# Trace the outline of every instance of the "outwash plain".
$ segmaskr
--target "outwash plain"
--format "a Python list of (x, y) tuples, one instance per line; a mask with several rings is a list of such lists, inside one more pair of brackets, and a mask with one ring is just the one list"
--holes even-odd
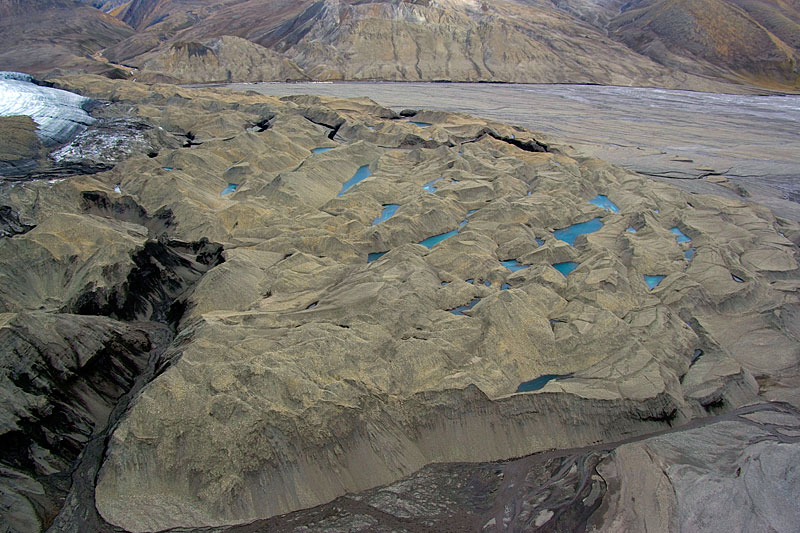
[[(797, 3), (718, 2), (742, 29), (757, 26), (752, 13), (769, 14), (773, 60), (714, 64), (715, 55), (684, 43), (696, 64), (667, 46), (662, 16), (695, 12), (681, 2), (552, 2), (550, 44), (571, 48), (603, 29), (616, 31), (602, 46), (627, 60), (596, 64), (585, 76), (624, 86), (655, 79), (671, 90), (612, 87), (363, 83), (353, 84), (179, 86), (173, 82), (215, 82), (233, 64), (244, 78), (340, 79), (403, 64), (402, 46), (384, 63), (368, 64), (369, 46), (385, 34), (426, 35), (435, 43), (467, 23), (483, 29), (487, 49), (497, 50), (505, 28), (534, 25), (532, 2), (274, 2), (285, 11), (246, 25), (265, 2), (109, 2), (96, 7), (54, 0), (35, 4), (43, 13), (27, 38), (41, 46), (26, 54), (0, 52), (0, 67), (39, 74), (0, 72), (0, 532), (176, 532), (705, 531), (797, 532), (800, 519), (800, 221), (795, 97), (716, 94), (730, 112), (718, 126), (702, 109), (713, 95), (670, 92), (686, 81), (698, 87), (747, 92), (794, 87), (796, 49), (789, 46)], [(538, 54), (522, 75), (568, 82), (598, 50), (587, 45), (579, 58)], [(0, 1), (0, 29), (27, 17), (18, 1)], [(491, 55), (470, 79), (491, 82), (498, 55)], [(405, 70), (416, 81), (464, 61)], [(59, 18), (83, 23), (45, 40)], [(527, 111), (518, 94), (540, 90), (540, 103)], [(646, 47), (635, 35), (660, 36)], [(562, 13), (583, 13), (579, 26)], [(104, 29), (84, 43), (89, 27)]]

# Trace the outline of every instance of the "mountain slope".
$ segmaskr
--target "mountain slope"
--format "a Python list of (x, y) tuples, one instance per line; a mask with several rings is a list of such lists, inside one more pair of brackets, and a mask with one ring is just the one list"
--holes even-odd
[[(186, 19), (178, 0), (135, 0), (129, 9), (139, 9), (140, 19), (127, 19), (133, 24), (151, 24), (136, 36), (105, 51), (106, 57), (147, 69), (145, 57), (164, 45), (160, 41), (204, 43), (209, 38), (232, 35), (247, 39), (283, 54), (313, 79), (397, 80), (402, 81), (431, 80), (533, 82), (563, 82), (681, 86), (687, 82), (687, 77), (673, 72), (605, 36), (603, 31), (546, 2), (532, 3), (505, 1), (489, 3), (464, 0), (403, 2), (378, 0), (365, 2), (332, 0), (291, 2), (258, 0), (219, 2), (214, 7), (205, 4), (195, 12), (196, 18), (184, 29), (176, 31), (175, 24)], [(212, 81), (199, 75), (193, 81)], [(164, 9), (173, 9), (169, 16), (163, 17)], [(695, 85), (704, 85), (703, 80), (692, 80)]]
[[(138, 79), (168, 79), (187, 82), (284, 80), (289, 79), (429, 81), (433, 80), (642, 85), (701, 90), (738, 90), (729, 83), (800, 91), (800, 4), (797, 0), (475, 0), (99, 0), (81, 3), (64, 0), (38, 0), (32, 9), (20, 9), (21, 0), (1, 0), (0, 13), (12, 13), (2, 17), (0, 67), (39, 73), (54, 69), (103, 71), (111, 68), (104, 61), (138, 67)], [(181, 50), (226, 49), (224, 61), (219, 53), (187, 56)], [(221, 36), (250, 40), (254, 46), (230, 40), (219, 48)]]
[(37, 0), (33, 1), (3, 0), (0, 4), (0, 70), (14, 70), (37, 74), (49, 73), (55, 68), (66, 70), (78, 70), (115, 75), (115, 68), (91, 59), (91, 55), (134, 34), (133, 30), (123, 22), (92, 7), (69, 0)]
[(274, 51), (237, 37), (225, 36), (201, 42), (177, 42), (165, 49), (147, 55), (142, 58), (142, 67), (151, 77), (156, 75), (183, 82), (191, 82), (199, 80), (207, 82), (224, 82), (280, 80), (284, 81), (308, 79), (301, 69), (289, 59)]
[(667, 66), (694, 73), (723, 76), (736, 75), (762, 85), (800, 87), (800, 54), (797, 49), (800, 42), (800, 18), (795, 10), (783, 3), (754, 0), (644, 0), (636, 3), (608, 24), (611, 34), (638, 52), (646, 55)]

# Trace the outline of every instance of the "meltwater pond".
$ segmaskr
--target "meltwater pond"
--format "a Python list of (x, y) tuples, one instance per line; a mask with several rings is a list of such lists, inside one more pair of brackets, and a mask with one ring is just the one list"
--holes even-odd
[(384, 204), (382, 212), (378, 217), (373, 220), (372, 225), (376, 225), (382, 222), (387, 220), (393, 216), (399, 207), (399, 204)]
[(579, 235), (592, 233), (597, 231), (603, 227), (603, 221), (598, 217), (588, 221), (572, 225), (566, 228), (555, 230), (553, 234), (555, 238), (567, 243), (571, 246), (574, 246), (576, 240)]
[(457, 234), (458, 234), (458, 230), (452, 230), (452, 231), (433, 236), (423, 240), (418, 243), (430, 249), (440, 242), (441, 242)]
[(324, 153), (334, 149), (333, 147), (319, 147), (311, 150), (314, 154)]
[(221, 195), (225, 195), (230, 194), (236, 191), (238, 187), (238, 184), (236, 184), (230, 183), (229, 185), (224, 188), (221, 192)]
[(521, 264), (516, 260), (506, 260), (501, 262), (501, 264), (513, 272), (515, 272), (529, 267), (530, 265)]
[(571, 374), (560, 375), (546, 374), (548, 375), (543, 375), (535, 379), (521, 383), (516, 390), (517, 393), (534, 391), (542, 389), (545, 385), (551, 381), (556, 379), (570, 377)]
[(680, 243), (690, 242), (692, 239), (685, 235), (677, 226), (675, 227), (670, 228), (670, 231), (677, 236), (677, 242)]
[(351, 188), (361, 181), (372, 175), (368, 165), (364, 165), (359, 168), (351, 179), (344, 183), (341, 190), (337, 196), (341, 196), (347, 192)]
[(611, 212), (615, 213), (619, 213), (619, 208), (605, 195), (598, 195), (590, 201), (590, 203)]
[(563, 262), (554, 264), (553, 263), (553, 267), (566, 277), (574, 270), (579, 266), (579, 263), (573, 262)]
[(416, 121), (409, 121), (410, 123), (415, 125), (419, 127), (428, 127), (432, 125), (431, 123)]
[(453, 314), (458, 315), (463, 315), (465, 310), (466, 311), (471, 309), (482, 299), (478, 298), (473, 298), (469, 303), (449, 310), (448, 311)]
[(423, 189), (430, 193), (435, 193), (437, 189), (437, 187), (435, 187), (435, 183), (442, 180), (444, 178), (440, 177), (435, 179), (428, 182), (422, 186)]
[(662, 275), (644, 275), (644, 279), (648, 286), (651, 290), (658, 286), (660, 283), (666, 276)]

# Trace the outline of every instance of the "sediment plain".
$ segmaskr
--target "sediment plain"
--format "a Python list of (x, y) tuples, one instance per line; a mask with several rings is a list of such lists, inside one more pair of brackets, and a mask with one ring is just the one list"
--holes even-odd
[[(554, 528), (578, 523), (590, 530), (636, 529), (650, 515), (670, 531), (720, 518), (790, 532), (799, 499), (797, 480), (800, 334), (800, 223), (742, 199), (691, 193), (585, 155), (525, 128), (459, 113), (428, 110), (397, 112), (369, 100), (297, 95), (277, 98), (256, 93), (142, 84), (87, 75), (55, 79), (56, 86), (98, 101), (92, 113), (106, 125), (123, 116), (148, 134), (140, 152), (118, 154), (110, 170), (55, 179), (3, 182), (0, 204), (19, 221), (0, 242), (3, 449), (0, 499), (12, 528), (23, 531), (218, 529), (245, 524), (252, 530), (424, 530), (463, 505), (465, 529)], [(105, 134), (92, 124), (61, 151)], [(588, 221), (595, 231), (567, 238), (561, 231)], [(736, 493), (698, 509), (722, 488)], [(673, 498), (637, 497), (657, 489)], [(392, 205), (393, 216), (375, 222)], [(537, 390), (517, 392), (535, 380)]]

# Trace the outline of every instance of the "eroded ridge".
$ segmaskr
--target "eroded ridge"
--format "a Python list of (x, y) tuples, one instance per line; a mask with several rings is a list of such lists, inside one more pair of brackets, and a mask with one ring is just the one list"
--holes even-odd
[[(392, 483), (432, 463), (497, 461), (548, 450), (592, 446), (665, 430), (764, 399), (798, 403), (798, 224), (775, 218), (766, 208), (712, 196), (693, 195), (599, 161), (571, 158), (567, 150), (528, 131), (459, 114), (423, 111), (413, 115), (423, 129), (366, 99), (350, 100), (299, 96), (282, 99), (220, 91), (199, 91), (90, 78), (63, 78), (59, 84), (93, 98), (133, 105), (142, 119), (169, 132), (191, 132), (192, 143), (127, 159), (111, 171), (52, 184), (34, 182), (7, 192), (4, 201), (37, 227), (0, 243), (21, 251), (23, 242), (37, 243), (44, 272), (85, 276), (102, 304), (139, 264), (130, 254), (167, 224), (159, 243), (197, 243), (189, 266), (175, 259), (176, 273), (204, 263), (189, 291), (154, 291), (180, 302), (175, 339), (168, 348), (169, 362), (138, 392), (111, 431), (94, 494), (102, 519), (131, 531), (239, 524), (325, 503), (342, 495)], [(0, 251), (0, 259), (37, 293), (2, 295), (21, 310), (78, 301), (74, 293), (25, 277), (26, 256)], [(80, 217), (104, 236), (71, 249), (57, 237), (69, 217)], [(601, 224), (565, 243), (556, 231), (597, 219)], [(208, 261), (208, 243), (218, 243), (226, 261)], [(365, 166), (371, 172), (340, 195), (343, 185)], [(388, 204), (402, 206), (389, 218), (373, 225)], [(517, 394), (519, 386), (539, 379), (542, 387)], [(449, 237), (425, 247), (419, 243), (445, 233)], [(664, 276), (651, 291), (644, 276)], [(576, 264), (566, 275), (553, 265)], [(691, 241), (677, 242), (675, 227)]]

